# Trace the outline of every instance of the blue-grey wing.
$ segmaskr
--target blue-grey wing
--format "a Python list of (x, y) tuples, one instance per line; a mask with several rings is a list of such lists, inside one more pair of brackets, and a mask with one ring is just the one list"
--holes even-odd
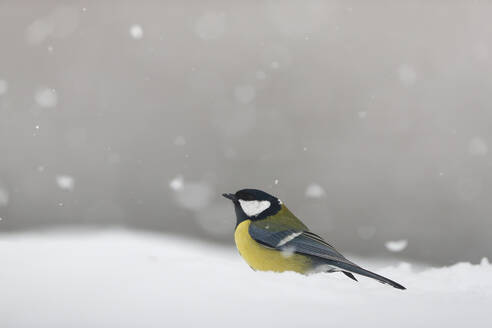
[(377, 280), (382, 283), (388, 284), (399, 289), (406, 289), (403, 286), (387, 278), (362, 268), (347, 259), (341, 254), (331, 245), (326, 242), (320, 237), (312, 232), (292, 229), (282, 229), (286, 227), (272, 225), (270, 221), (269, 225), (256, 224), (252, 222), (249, 227), (249, 232), (252, 238), (263, 245), (280, 251), (285, 250), (294, 251), (295, 253), (302, 254), (314, 257), (320, 261), (338, 269), (353, 279), (355, 279), (349, 272), (360, 274)]
[(278, 227), (267, 226), (267, 227), (256, 224), (253, 222), (249, 227), (249, 232), (252, 238), (258, 242), (268, 247), (280, 250), (285, 250), (287, 249), (296, 253), (313, 256), (324, 259), (334, 261), (339, 261), (354, 264), (348, 260), (332, 246), (324, 241), (321, 237), (311, 232), (291, 229), (282, 230), (278, 231)]

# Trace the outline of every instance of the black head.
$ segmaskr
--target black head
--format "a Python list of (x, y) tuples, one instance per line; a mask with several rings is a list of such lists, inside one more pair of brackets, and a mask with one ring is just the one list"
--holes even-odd
[(282, 202), (277, 198), (263, 191), (255, 189), (242, 189), (233, 194), (223, 194), (223, 196), (233, 201), (237, 218), (237, 225), (243, 221), (248, 219), (253, 220), (260, 220), (272, 215), (274, 215), (280, 211)]

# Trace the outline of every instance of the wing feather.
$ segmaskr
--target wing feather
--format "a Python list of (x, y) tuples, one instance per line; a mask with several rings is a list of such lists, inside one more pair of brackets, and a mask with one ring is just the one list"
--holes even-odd
[(249, 232), (252, 238), (258, 242), (269, 247), (281, 250), (286, 248), (290, 249), (294, 248), (296, 253), (314, 256), (333, 261), (339, 261), (355, 265), (336, 250), (334, 247), (327, 243), (318, 236), (308, 231), (303, 231), (291, 229), (276, 231), (279, 227), (275, 227), (270, 224), (268, 229), (253, 222), (249, 225)]
[(252, 238), (263, 245), (281, 251), (285, 249), (294, 249), (295, 253), (311, 256), (320, 260), (324, 263), (338, 268), (351, 278), (355, 279), (351, 273), (355, 273), (369, 277), (399, 289), (406, 289), (403, 286), (387, 278), (362, 268), (356, 264), (348, 260), (331, 245), (325, 241), (319, 236), (307, 230), (289, 229), (285, 225), (277, 223), (272, 220), (267, 221), (263, 220), (264, 222), (258, 221), (250, 223), (249, 232)]

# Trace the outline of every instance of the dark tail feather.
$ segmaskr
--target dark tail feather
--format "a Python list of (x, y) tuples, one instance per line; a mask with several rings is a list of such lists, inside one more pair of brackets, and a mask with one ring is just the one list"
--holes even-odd
[(354, 280), (354, 281), (358, 281), (353, 274), (347, 271), (342, 271), (342, 273), (346, 275), (348, 277)]
[[(384, 284), (388, 284), (398, 289), (404, 290), (407, 289), (403, 286), (387, 278), (357, 266), (348, 263), (340, 262), (336, 262), (336, 266), (342, 269), (371, 278), (375, 279)], [(353, 279), (356, 280), (355, 277), (348, 275), (351, 274), (344, 271), (343, 272), (344, 274)]]

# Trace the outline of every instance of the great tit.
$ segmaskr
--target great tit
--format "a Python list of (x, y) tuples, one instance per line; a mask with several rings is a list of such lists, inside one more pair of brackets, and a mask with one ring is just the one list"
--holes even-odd
[(353, 273), (372, 278), (382, 283), (390, 285), (398, 289), (405, 289), (405, 287), (387, 278), (362, 268), (346, 258), (322, 238), (308, 229), (279, 199), (265, 192), (255, 189), (243, 189), (233, 194), (222, 194), (233, 202), (237, 219), (234, 237), (237, 248), (241, 255), (253, 270), (281, 272), (286, 271), (293, 271), (303, 274), (307, 274), (315, 272), (342, 272), (348, 277), (356, 281)]

